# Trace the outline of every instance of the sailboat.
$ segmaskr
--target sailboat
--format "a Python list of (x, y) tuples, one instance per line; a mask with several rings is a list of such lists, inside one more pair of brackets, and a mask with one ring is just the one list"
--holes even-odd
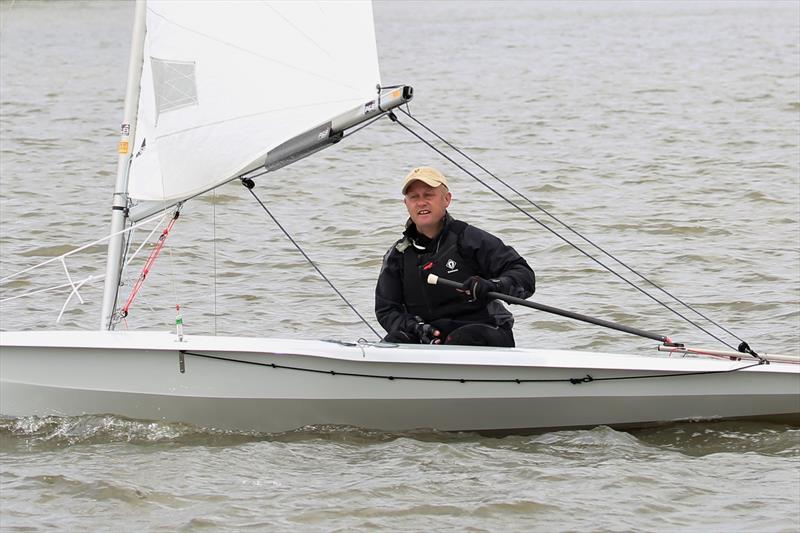
[[(371, 3), (367, 2), (195, 2), (137, 0), (123, 122), (120, 131), (118, 169), (113, 198), (102, 310), (98, 331), (50, 331), (0, 332), (0, 414), (7, 416), (73, 416), (108, 413), (131, 418), (182, 422), (204, 427), (277, 433), (311, 425), (343, 425), (386, 430), (429, 428), (445, 431), (520, 432), (602, 425), (629, 427), (684, 420), (765, 419), (800, 424), (800, 365), (795, 357), (758, 354), (749, 349), (726, 351), (692, 349), (656, 334), (666, 357), (549, 349), (469, 347), (199, 335), (185, 334), (178, 314), (175, 332), (124, 331), (119, 326), (139, 287), (120, 295), (120, 273), (130, 258), (130, 229), (158, 216), (167, 224), (150, 256), (154, 261), (184, 203), (235, 179), (247, 183), (337, 143), (350, 131), (393, 112), (415, 97), (411, 86), (381, 87)], [(72, 295), (79, 296), (80, 282), (69, 280)], [(144, 284), (149, 260), (140, 279)]]

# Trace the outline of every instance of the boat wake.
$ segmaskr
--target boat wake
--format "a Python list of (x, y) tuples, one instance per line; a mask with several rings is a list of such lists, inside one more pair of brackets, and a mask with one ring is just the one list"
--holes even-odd
[(77, 445), (124, 443), (143, 445), (172, 443), (180, 445), (227, 446), (267, 440), (277, 442), (300, 442), (312, 440), (319, 440), (358, 445), (366, 445), (389, 441), (404, 437), (426, 442), (432, 441), (445, 442), (475, 439), (478, 434), (463, 432), (454, 433), (425, 430), (398, 432), (388, 432), (347, 426), (327, 425), (306, 426), (292, 431), (272, 433), (237, 431), (212, 428), (203, 428), (189, 424), (159, 421), (139, 420), (107, 414), (63, 417), (53, 416), (0, 417), (0, 450), (14, 444), (48, 448), (56, 448)]
[(247, 440), (249, 435), (210, 429), (201, 429), (188, 424), (138, 420), (112, 415), (85, 415), (66, 417), (52, 416), (0, 417), (0, 441), (15, 441), (36, 447), (55, 448), (83, 444), (129, 443), (134, 444), (156, 444), (167, 443), (190, 444), (194, 443), (212, 445), (216, 439), (225, 445), (234, 443), (237, 437), (241, 440)]
[(800, 457), (800, 428), (773, 423), (744, 421), (688, 422), (673, 423), (649, 428), (623, 431), (604, 426), (583, 430), (565, 430), (533, 435), (488, 436), (473, 432), (445, 432), (429, 429), (399, 432), (391, 432), (338, 425), (314, 425), (280, 433), (243, 432), (199, 427), (187, 424), (132, 419), (111, 415), (85, 415), (69, 417), (48, 416), (0, 417), (0, 450), (25, 449), (49, 450), (73, 446), (124, 443), (136, 445), (231, 446), (260, 442), (287, 443), (320, 442), (357, 447), (376, 445), (407, 438), (420, 443), (439, 443), (443, 445), (475, 444), (492, 448), (505, 448), (567, 455), (596, 453), (600, 447), (621, 452), (626, 449), (645, 449), (675, 452), (692, 457), (700, 457), (718, 453), (749, 453), (777, 457)]

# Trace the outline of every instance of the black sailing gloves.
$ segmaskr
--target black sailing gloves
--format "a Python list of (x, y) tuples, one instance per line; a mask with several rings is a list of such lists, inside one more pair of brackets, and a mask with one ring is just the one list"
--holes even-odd
[(441, 343), (440, 332), (430, 324), (424, 322), (422, 318), (418, 316), (414, 316), (417, 322), (414, 328), (414, 334), (418, 338), (420, 343), (425, 344), (437, 344)]
[(503, 288), (499, 280), (488, 280), (478, 276), (472, 276), (463, 283), (460, 290), (466, 294), (469, 302), (479, 302), (482, 306), (487, 304), (490, 298), (487, 293), (492, 292), (504, 293)]

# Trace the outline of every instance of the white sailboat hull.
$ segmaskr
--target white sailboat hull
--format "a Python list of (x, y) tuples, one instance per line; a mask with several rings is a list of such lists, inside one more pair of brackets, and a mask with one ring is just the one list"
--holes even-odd
[(326, 341), (188, 336), (181, 342), (166, 332), (26, 332), (0, 333), (0, 413), (5, 416), (111, 414), (133, 418), (184, 422), (204, 427), (275, 433), (310, 425), (345, 425), (385, 430), (430, 429), (510, 432), (603, 425), (632, 426), (691, 419), (764, 418), (800, 424), (800, 365), (779, 363), (746, 367), (753, 363), (702, 358), (648, 357), (566, 351), (433, 346), (347, 345)]

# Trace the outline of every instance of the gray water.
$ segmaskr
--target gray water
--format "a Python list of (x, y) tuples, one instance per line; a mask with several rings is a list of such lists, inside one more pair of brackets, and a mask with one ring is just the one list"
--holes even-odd
[[(800, 349), (800, 5), (796, 2), (670, 3), (378, 2), (374, 9), (384, 85), (407, 83), (416, 89), (410, 112), (543, 208), (763, 352), (797, 354)], [(0, 419), (0, 528), (11, 531), (59, 527), (66, 530), (405, 530), (796, 531), (800, 526), (800, 429), (761, 423), (693, 423), (623, 433), (607, 428), (499, 438), (425, 431), (395, 434), (359, 428), (313, 427), (278, 435), (236, 433), (111, 417)], [(1, 2), (0, 11), (0, 275), (4, 276), (106, 235), (126, 72), (133, 5), (121, 2)], [(413, 165), (435, 164), (451, 178), (454, 215), (496, 233), (527, 257), (538, 274), (536, 301), (668, 334), (691, 345), (725, 346), (623, 283), (388, 121), (381, 121), (327, 151), (258, 180), (255, 191), (289, 232), (375, 329), (371, 296), (383, 254), (400, 232), (405, 215), (398, 191), (400, 179)], [(163, 253), (123, 327), (167, 330), (174, 322), (174, 305), (180, 302), (188, 333), (354, 339), (375, 336), (310, 267), (241, 185), (232, 184), (186, 205)], [(654, 342), (515, 308), (517, 345), (654, 354)], [(69, 306), (60, 324), (54, 324), (67, 294), (58, 291), (5, 302), (0, 308), (0, 330), (97, 327), (101, 288), (95, 284), (81, 290), (86, 304)], [(65, 282), (58, 264), (1, 287), (0, 299)], [(103, 273), (103, 245), (67, 260), (73, 277)], [(542, 222), (582, 247), (581, 239), (489, 178), (487, 182)], [(739, 341), (712, 326), (708, 330), (731, 345)], [(141, 262), (125, 274), (128, 285), (138, 274)]]

